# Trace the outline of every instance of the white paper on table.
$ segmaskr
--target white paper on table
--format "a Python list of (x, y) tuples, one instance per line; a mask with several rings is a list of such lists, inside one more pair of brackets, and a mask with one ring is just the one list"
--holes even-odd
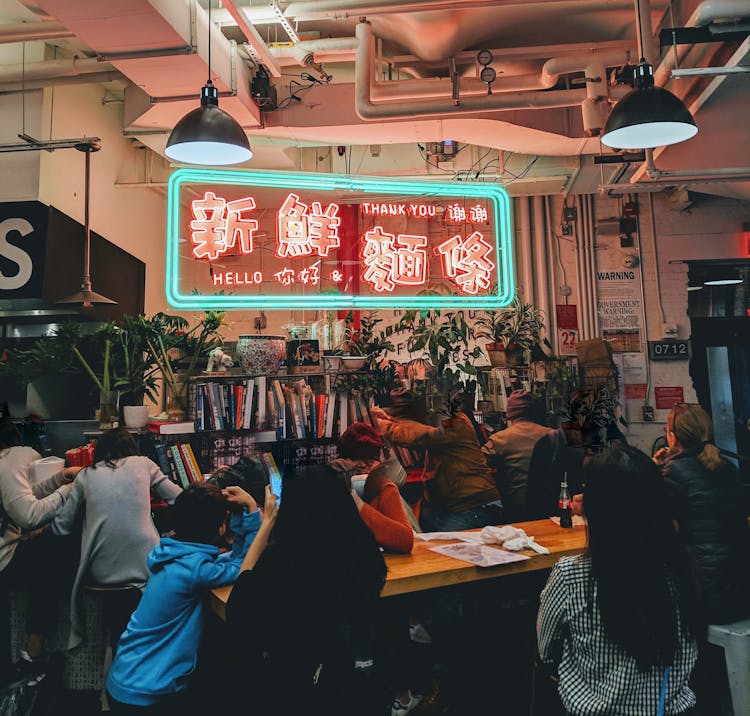
[(479, 532), (454, 531), (447, 531), (443, 532), (431, 532), (415, 533), (415, 537), (427, 541), (435, 541), (458, 540), (464, 542), (481, 544), (483, 541)]
[(475, 544), (464, 543), (430, 547), (429, 550), (482, 567), (487, 567), (529, 559), (528, 556), (500, 549), (482, 544)]
[[(584, 526), (586, 523), (585, 517), (577, 515), (572, 515), (572, 522), (573, 526)], [(559, 526), (560, 524), (560, 516), (550, 516), (549, 519)]]

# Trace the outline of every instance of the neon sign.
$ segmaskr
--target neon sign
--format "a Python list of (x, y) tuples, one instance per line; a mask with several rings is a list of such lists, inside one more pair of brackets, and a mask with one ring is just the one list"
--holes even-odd
[(503, 189), (495, 185), (460, 185), (323, 174), (224, 171), (180, 168), (169, 178), (168, 199), (166, 293), (170, 305), (182, 309), (303, 308), (341, 309), (378, 308), (500, 307), (509, 304), (514, 292), (509, 198)]

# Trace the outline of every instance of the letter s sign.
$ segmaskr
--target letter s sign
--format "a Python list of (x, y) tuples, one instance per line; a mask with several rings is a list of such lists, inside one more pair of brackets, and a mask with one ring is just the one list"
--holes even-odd
[(17, 271), (13, 274), (8, 275), (0, 270), (0, 291), (7, 291), (21, 288), (30, 280), (33, 270), (33, 263), (30, 255), (21, 248), (9, 242), (8, 237), (11, 232), (18, 232), (24, 238), (33, 232), (33, 227), (27, 220), (19, 218), (11, 218), (0, 222), (0, 256), (11, 261), (17, 265)]

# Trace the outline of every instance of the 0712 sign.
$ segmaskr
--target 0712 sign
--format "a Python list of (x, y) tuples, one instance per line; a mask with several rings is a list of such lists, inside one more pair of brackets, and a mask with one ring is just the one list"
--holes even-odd
[(655, 361), (664, 360), (687, 360), (690, 358), (689, 341), (680, 339), (666, 339), (659, 341), (649, 341), (648, 346), (650, 359)]

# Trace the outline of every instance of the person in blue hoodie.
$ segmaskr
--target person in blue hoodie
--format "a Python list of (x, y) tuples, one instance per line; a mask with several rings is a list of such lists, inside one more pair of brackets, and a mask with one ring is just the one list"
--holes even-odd
[[(264, 549), (277, 514), (276, 498), (267, 486), (262, 517), (255, 500), (239, 487), (220, 488), (209, 483), (193, 483), (174, 501), (174, 537), (166, 537), (149, 553), (148, 564), (151, 574), (141, 600), (120, 640), (107, 680), (109, 703), (112, 714), (147, 714), (157, 716), (183, 715), (190, 712), (190, 700), (187, 692), (188, 680), (196, 665), (203, 630), (204, 614), (203, 598), (207, 590), (234, 582), (241, 569), (251, 569)], [(231, 514), (229, 528), (234, 536), (231, 552), (220, 554), (217, 544), (226, 531), (229, 502), (241, 509)]]

